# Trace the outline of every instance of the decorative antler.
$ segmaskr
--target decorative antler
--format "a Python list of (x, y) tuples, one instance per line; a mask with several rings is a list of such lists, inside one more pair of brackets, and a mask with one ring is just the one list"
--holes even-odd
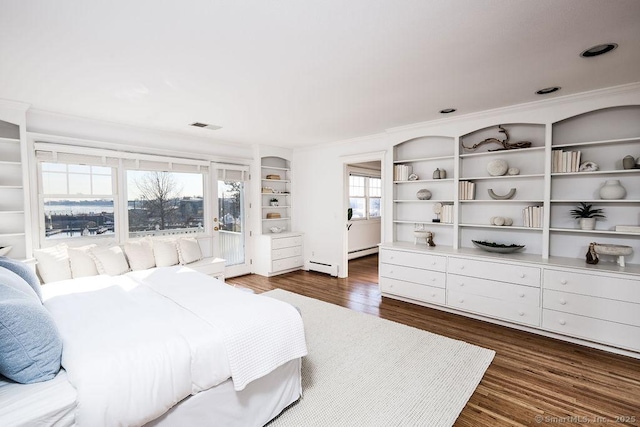
[(494, 138), (488, 138), (480, 142), (475, 144), (470, 147), (465, 146), (463, 142), (461, 143), (463, 148), (467, 149), (472, 151), (485, 144), (494, 143), (500, 144), (504, 147), (499, 149), (488, 151), (495, 151), (512, 149), (525, 148), (531, 147), (532, 143), (528, 141), (521, 141), (513, 143), (509, 143), (509, 135), (506, 129), (499, 125), (498, 124), (499, 132), (505, 134), (505, 139), (501, 140)]

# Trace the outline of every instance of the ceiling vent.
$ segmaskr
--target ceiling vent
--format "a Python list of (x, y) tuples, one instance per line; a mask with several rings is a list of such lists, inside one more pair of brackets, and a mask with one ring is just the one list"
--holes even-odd
[(204, 123), (198, 122), (195, 122), (190, 124), (190, 126), (192, 126), (200, 128), (205, 128), (211, 130), (217, 130), (223, 128), (220, 126), (212, 125)]

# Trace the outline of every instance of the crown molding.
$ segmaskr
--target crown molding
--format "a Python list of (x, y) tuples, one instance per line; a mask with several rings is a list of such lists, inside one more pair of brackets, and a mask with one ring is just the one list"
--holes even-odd
[(30, 104), (11, 100), (1, 99), (0, 100), (0, 108), (6, 108), (11, 109), (18, 110), (22, 112), (26, 112), (30, 107)]
[(451, 123), (463, 120), (469, 120), (486, 118), (503, 113), (515, 113), (545, 107), (555, 107), (567, 104), (578, 102), (582, 100), (614, 95), (636, 91), (640, 91), (640, 82), (632, 83), (573, 94), (547, 99), (518, 104), (486, 110), (434, 120), (415, 123), (408, 125), (395, 127), (386, 129), (385, 132), (388, 134)]

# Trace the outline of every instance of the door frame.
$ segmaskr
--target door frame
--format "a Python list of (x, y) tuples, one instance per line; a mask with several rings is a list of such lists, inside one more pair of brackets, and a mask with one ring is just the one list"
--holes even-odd
[(386, 214), (384, 207), (386, 198), (385, 186), (386, 176), (386, 156), (387, 150), (351, 155), (341, 156), (342, 166), (342, 181), (343, 185), (342, 192), (342, 208), (344, 223), (343, 222), (341, 261), (342, 269), (339, 269), (338, 278), (344, 278), (348, 277), (348, 222), (346, 218), (346, 213), (349, 207), (349, 175), (348, 170), (350, 164), (367, 162), (372, 161), (380, 161), (381, 165), (380, 175), (382, 184), (381, 207), (381, 240), (383, 240), (385, 233), (385, 223), (384, 218)]

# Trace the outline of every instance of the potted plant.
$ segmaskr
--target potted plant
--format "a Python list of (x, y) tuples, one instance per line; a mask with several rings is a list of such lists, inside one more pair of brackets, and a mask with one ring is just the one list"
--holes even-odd
[(598, 209), (593, 208), (591, 204), (588, 204), (582, 201), (579, 206), (571, 210), (571, 215), (575, 218), (579, 220), (579, 224), (581, 229), (586, 230), (591, 230), (595, 229), (596, 218), (607, 218), (603, 213), (603, 209), (597, 208)]
[(269, 200), (270, 206), (278, 206), (279, 204), (279, 200), (276, 198), (272, 198)]

